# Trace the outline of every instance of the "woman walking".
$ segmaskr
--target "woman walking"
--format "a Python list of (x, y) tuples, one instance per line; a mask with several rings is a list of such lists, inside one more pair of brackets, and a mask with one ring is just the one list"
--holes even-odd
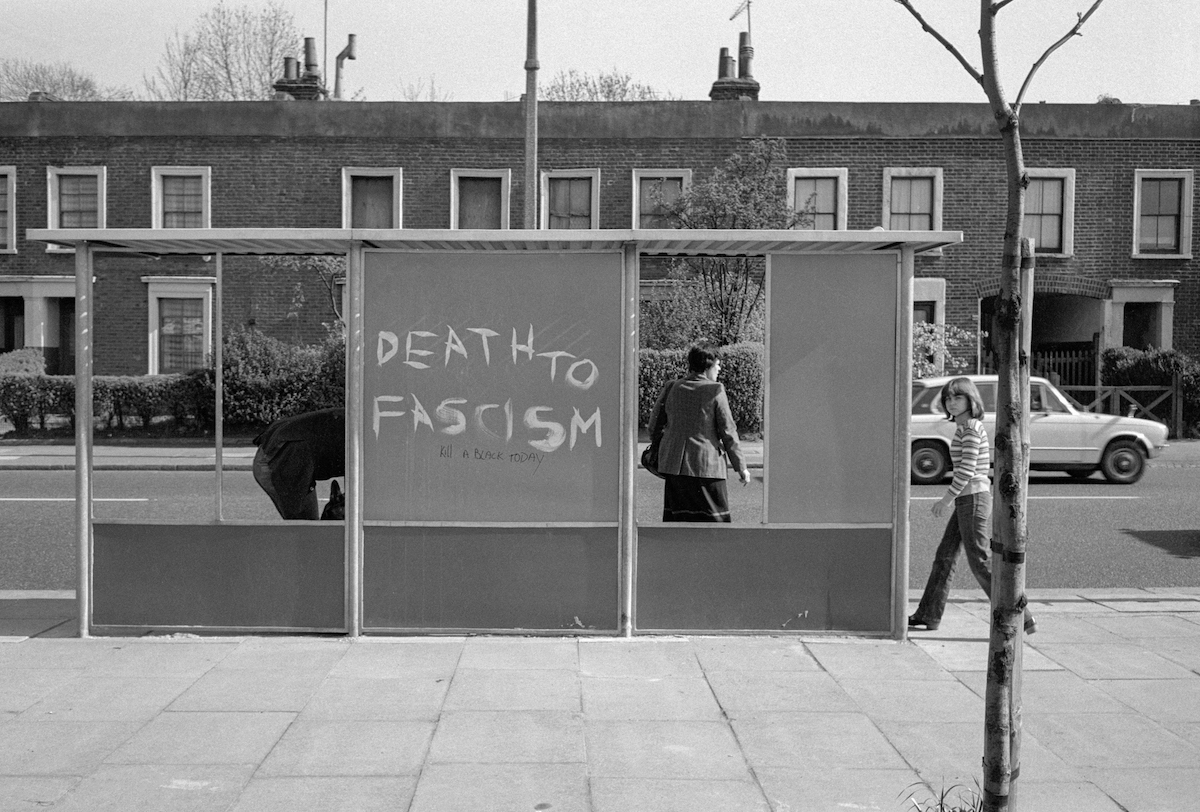
[[(923, 626), (930, 631), (938, 629), (946, 606), (951, 580), (960, 548), (964, 551), (971, 572), (990, 599), (991, 577), (989, 554), (992, 525), (991, 481), (988, 475), (990, 463), (990, 443), (982, 421), (984, 411), (981, 397), (974, 383), (966, 377), (957, 377), (948, 382), (941, 391), (940, 400), (943, 411), (957, 426), (950, 450), (953, 467), (953, 479), (945, 495), (931, 507), (933, 515), (940, 518), (952, 510), (941, 541), (936, 551), (930, 574), (920, 602), (914, 614), (907, 619), (909, 628)], [(1024, 615), (1024, 628), (1026, 635), (1036, 632), (1035, 620), (1026, 608)]]
[(727, 493), (725, 453), (745, 486), (751, 479), (740, 448), (737, 432), (723, 384), (719, 383), (720, 361), (715, 348), (698, 346), (691, 349), (688, 356), (689, 376), (669, 382), (659, 395), (649, 427), (651, 438), (661, 435), (657, 469), (665, 477), (663, 521), (731, 522)]

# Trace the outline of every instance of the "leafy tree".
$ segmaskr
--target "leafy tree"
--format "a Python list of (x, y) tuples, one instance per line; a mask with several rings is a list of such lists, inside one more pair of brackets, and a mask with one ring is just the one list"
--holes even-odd
[(539, 98), (548, 101), (642, 101), (669, 100), (675, 97), (634, 81), (630, 76), (615, 69), (594, 75), (571, 69), (557, 73), (549, 83), (539, 89)]
[(269, 2), (257, 9), (246, 6), (232, 7), (221, 0), (199, 17), (191, 31), (181, 33), (177, 30), (166, 44), (164, 54), (154, 76), (144, 80), (150, 98), (158, 100), (191, 101), (267, 100), (274, 95), (273, 85), (282, 72), (284, 57), (298, 55), (301, 39), (292, 14), (278, 2)]
[[(655, 201), (667, 219), (682, 228), (726, 230), (747, 229), (787, 229), (810, 222), (809, 216), (788, 207), (785, 188), (787, 160), (786, 145), (781, 139), (758, 138), (744, 151), (735, 154), (672, 201), (659, 196)], [(681, 326), (688, 324), (687, 341), (679, 341), (675, 346), (702, 340), (721, 346), (746, 341), (762, 340), (763, 302), (763, 259), (752, 257), (687, 257), (673, 260), (668, 277), (677, 285), (676, 292), (657, 307), (660, 313), (673, 313)], [(680, 320), (689, 303), (696, 309), (695, 314)]]
[(129, 100), (134, 98), (132, 91), (127, 88), (111, 86), (100, 86), (92, 77), (77, 71), (66, 62), (44, 63), (15, 59), (0, 59), (0, 101), (26, 101), (33, 92), (45, 92), (65, 101), (96, 101)]
[(923, 29), (940, 42), (982, 88), (996, 120), (1006, 164), (1007, 197), (995, 336), (999, 367), (999, 381), (997, 393), (996, 460), (997, 495), (995, 541), (1002, 554), (997, 556), (993, 569), (991, 617), (985, 708), (982, 809), (986, 812), (1014, 809), (1021, 736), (1020, 649), (1023, 609), (1026, 602), (1024, 565), (1027, 535), (1029, 384), (1028, 349), (1020, 337), (1031, 316), (1032, 302), (1022, 302), (1022, 279), (1032, 272), (1033, 254), (1030, 242), (1023, 238), (1025, 191), (1029, 183), (1022, 152), (1020, 116), (1021, 104), (1036, 72), (1052, 53), (1075, 37), (1104, 0), (1095, 0), (1064, 35), (1054, 42), (1032, 66), (1012, 103), (1000, 82), (995, 18), (1013, 0), (979, 0), (979, 35), (982, 70), (975, 68), (962, 52), (923, 18), (910, 0), (895, 0), (919, 22)]
[(975, 364), (974, 354), (977, 347), (979, 335), (977, 331), (964, 330), (953, 325), (918, 322), (913, 324), (912, 349), (913, 378), (918, 379), (944, 375), (966, 374)]

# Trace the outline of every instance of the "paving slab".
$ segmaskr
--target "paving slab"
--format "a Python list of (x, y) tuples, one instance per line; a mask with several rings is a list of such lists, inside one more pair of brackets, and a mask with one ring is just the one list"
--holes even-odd
[(24, 711), (61, 686), (73, 681), (85, 673), (84, 669), (14, 668), (0, 665), (0, 712), (18, 713)]
[(1103, 769), (1087, 770), (1086, 774), (1092, 783), (1116, 801), (1126, 812), (1190, 812), (1195, 809), (1196, 788), (1200, 783), (1200, 767), (1193, 766), (1180, 768), (1158, 767), (1124, 768), (1111, 767)]
[(298, 721), (289, 728), (262, 764), (258, 776), (414, 776), (419, 774), (427, 754), (434, 724), (421, 721), (369, 721), (314, 720)]
[(1155, 637), (1200, 637), (1200, 623), (1196, 623), (1177, 615), (1143, 615), (1112, 614), (1091, 618), (1089, 622), (1124, 639), (1137, 639)]
[(238, 797), (253, 772), (253, 766), (131, 765), (103, 765), (93, 774), (80, 781), (53, 809), (65, 812), (225, 812)]
[(1173, 767), (1190, 768), (1200, 764), (1200, 748), (1156, 723), (1134, 712), (1119, 714), (1046, 714), (1026, 717), (1023, 729), (1073, 767), (1080, 768), (1092, 767), (1122, 769), (1152, 767)]
[(498, 638), (481, 637), (467, 639), (463, 645), (462, 655), (458, 664), (460, 668), (515, 670), (525, 669), (540, 670), (558, 669), (574, 671), (578, 668), (577, 644), (574, 638)]
[(691, 642), (696, 656), (705, 671), (817, 671), (821, 668), (802, 641), (793, 638), (727, 637), (698, 637)]
[(1175, 680), (1102, 680), (1094, 683), (1098, 688), (1130, 708), (1151, 719), (1160, 722), (1200, 722), (1200, 675), (1189, 679)]
[[(916, 769), (922, 779), (935, 789), (956, 784), (971, 788), (980, 777), (984, 738), (982, 711), (975, 721), (937, 722), (890, 721), (884, 720), (876, 722), (882, 733), (906, 763)], [(1075, 782), (1084, 780), (1083, 776), (1043, 742), (1031, 734), (1027, 723), (1023, 728), (1020, 760), (1021, 780), (1048, 780)]]
[(302, 670), (294, 669), (283, 670), (213, 669), (199, 678), (170, 705), (170, 711), (289, 711), (298, 713), (303, 710), (325, 676), (325, 665)]
[(1178, 664), (1159, 656), (1136, 644), (1055, 643), (1038, 646), (1038, 650), (1054, 662), (1086, 679), (1180, 679), (1193, 676), (1189, 670)]
[(599, 720), (667, 720), (722, 721), (722, 713), (707, 679), (692, 677), (585, 677), (581, 678), (582, 706), (587, 718)]
[(1038, 618), (1038, 629), (1035, 634), (1026, 636), (1026, 645), (1036, 648), (1044, 644), (1065, 642), (1076, 643), (1113, 643), (1128, 642), (1112, 631), (1097, 624), (1100, 620), (1111, 617), (1113, 613), (1089, 613), (1077, 616), (1064, 614), (1051, 614)]
[(1031, 780), (1023, 776), (1018, 781), (1018, 789), (1016, 799), (1016, 808), (1033, 812), (1127, 812), (1127, 807), (1118, 804), (1104, 791), (1091, 782), (1049, 781)]
[(415, 789), (416, 778), (411, 776), (389, 777), (364, 776), (346, 777), (273, 777), (255, 776), (243, 789), (237, 801), (227, 812), (300, 812), (308, 810), (323, 812), (391, 812), (408, 809)]
[(1190, 636), (1183, 637), (1161, 638), (1133, 638), (1131, 643), (1179, 665), (1189, 670), (1194, 674), (1200, 674), (1200, 641)]
[(580, 674), (591, 676), (624, 677), (698, 677), (702, 675), (702, 670), (691, 641), (683, 638), (642, 638), (622, 639), (616, 638), (600, 639), (580, 639), (578, 651)]
[(235, 649), (238, 642), (198, 642), (161, 638), (134, 639), (114, 637), (108, 645), (108, 652), (96, 661), (93, 668), (96, 672), (116, 676), (146, 677), (157, 676), (185, 676), (200, 677), (219, 663)]
[(442, 713), (430, 750), (429, 761), (436, 763), (458, 762), (479, 763), (584, 763), (588, 757), (584, 747), (584, 724), (580, 714), (550, 711), (456, 711)]
[(436, 721), (442, 710), (450, 679), (429, 674), (406, 674), (386, 678), (328, 677), (321, 683), (304, 708), (299, 718), (305, 721), (321, 719), (397, 721), (402, 720), (417, 720)]
[(877, 681), (857, 679), (841, 681), (841, 686), (862, 711), (875, 720), (954, 721), (962, 719), (983, 718), (984, 708), (982, 699), (957, 680), (889, 680)]
[(804, 767), (811, 770), (826, 770), (856, 768), (903, 770), (909, 766), (882, 734), (875, 723), (860, 713), (791, 712), (770, 714), (733, 720), (731, 724), (744, 750), (746, 759), (756, 772), (765, 767), (776, 768)]
[(802, 758), (797, 758), (797, 766), (761, 768), (755, 770), (770, 804), (765, 812), (803, 812), (807, 810), (822, 810), (854, 812), (898, 812), (905, 809), (905, 796), (920, 789), (920, 778), (912, 769), (882, 769), (865, 766), (856, 768), (840, 767), (831, 769), (808, 763)]
[(0, 775), (0, 809), (16, 812), (32, 812), (49, 808), (65, 796), (81, 779), (77, 777), (9, 776)]
[(332, 677), (384, 678), (415, 674), (428, 674), (449, 679), (457, 668), (464, 646), (464, 638), (407, 638), (400, 640), (392, 638), (361, 638), (350, 645), (349, 649), (327, 673)]
[[(109, 756), (106, 762), (114, 764), (188, 764), (192, 765), (235, 764), (257, 765), (271, 751), (295, 717), (294, 713), (173, 712), (162, 714), (140, 729)], [(61, 727), (41, 723), (45, 727)]]
[(853, 712), (858, 710), (858, 706), (837, 681), (827, 673), (802, 671), (788, 672), (767, 672), (713, 671), (706, 674), (718, 702), (726, 715), (732, 718), (778, 711), (796, 711)]
[(0, 762), (3, 772), (11, 776), (85, 776), (91, 774), (118, 747), (137, 732), (142, 723), (120, 722), (67, 722), (56, 724), (11, 719), (0, 725)]
[(543, 764), (429, 764), (421, 775), (409, 812), (446, 812), (450, 810), (486, 810), (490, 812), (530, 812), (537, 809), (552, 812), (594, 812), (588, 801), (588, 779), (584, 764), (561, 763)]
[(220, 669), (275, 670), (280, 671), (302, 669), (307, 671), (333, 667), (351, 648), (351, 642), (341, 639), (274, 638), (245, 638), (219, 662)]
[(20, 719), (57, 723), (68, 721), (110, 721), (149, 722), (194, 683), (190, 677), (166, 677), (157, 679), (117, 678), (95, 675), (90, 673), (55, 688), (23, 712)]
[(9, 642), (20, 642), (24, 639), (41, 635), (59, 626), (69, 625), (74, 633), (76, 626), (73, 615), (59, 617), (39, 618), (0, 618), (0, 638), (7, 638)]
[(19, 642), (0, 645), (0, 669), (85, 669), (93, 666), (110, 655), (115, 643), (99, 640), (60, 639), (52, 640), (30, 639)]
[(748, 780), (697, 780), (597, 777), (592, 780), (592, 808), (593, 812), (690, 812), (765, 812), (770, 809), (769, 803), (758, 784)]
[[(1021, 692), (1023, 713), (1026, 719), (1032, 714), (1055, 713), (1124, 713), (1130, 711), (1127, 705), (1100, 689), (1099, 683), (1087, 681), (1068, 670), (1031, 672), (1023, 674)], [(962, 672), (957, 675), (962, 682), (981, 698), (985, 697), (987, 677), (986, 672)]]
[[(918, 639), (914, 638), (913, 643), (926, 653), (944, 669), (951, 672), (974, 671), (986, 672), (988, 664), (989, 640), (985, 638), (977, 640), (956, 640)], [(1037, 649), (1026, 643), (1022, 655), (1024, 671), (1055, 670), (1063, 670), (1061, 666), (1041, 654)]]
[(864, 680), (880, 681), (921, 679), (928, 680), (951, 680), (952, 678), (933, 658), (916, 646), (886, 641), (848, 641), (834, 642), (809, 643), (808, 647), (823, 669), (839, 680)]
[(580, 678), (575, 670), (560, 669), (538, 670), (528, 669), (512, 670), (460, 667), (455, 674), (446, 697), (444, 706), (447, 711), (474, 710), (478, 711), (541, 710), (581, 713), (581, 695)]
[(592, 776), (654, 779), (663, 778), (750, 781), (749, 770), (738, 743), (729, 726), (723, 723), (698, 721), (622, 721), (588, 720), (586, 724), (587, 758)]

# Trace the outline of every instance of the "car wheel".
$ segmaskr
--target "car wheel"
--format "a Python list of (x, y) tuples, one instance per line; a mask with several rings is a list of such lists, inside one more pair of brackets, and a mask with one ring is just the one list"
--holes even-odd
[(1104, 476), (1108, 481), (1120, 484), (1133, 484), (1140, 480), (1145, 470), (1145, 457), (1141, 449), (1136, 442), (1129, 440), (1115, 440), (1108, 445), (1104, 452), (1101, 462), (1101, 470)]
[(945, 448), (938, 443), (930, 441), (920, 441), (913, 444), (911, 459), (911, 483), (917, 485), (928, 485), (937, 484), (944, 479), (950, 468), (950, 462)]

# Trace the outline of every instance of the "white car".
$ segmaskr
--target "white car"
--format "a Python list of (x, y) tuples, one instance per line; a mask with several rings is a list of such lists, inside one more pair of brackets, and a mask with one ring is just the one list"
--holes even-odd
[[(1047, 379), (1030, 377), (1030, 469), (1036, 471), (1061, 470), (1077, 478), (1086, 478), (1099, 469), (1106, 479), (1114, 483), (1133, 484), (1143, 476), (1147, 459), (1158, 456), (1167, 445), (1167, 426), (1161, 423), (1143, 419), (1078, 411)], [(940, 392), (951, 377), (918, 379), (913, 382), (911, 429), (911, 480), (913, 484), (936, 484), (953, 472), (949, 449), (956, 428), (941, 409)], [(995, 461), (997, 375), (968, 375), (980, 391), (985, 411), (983, 420), (992, 446), (992, 463)]]

